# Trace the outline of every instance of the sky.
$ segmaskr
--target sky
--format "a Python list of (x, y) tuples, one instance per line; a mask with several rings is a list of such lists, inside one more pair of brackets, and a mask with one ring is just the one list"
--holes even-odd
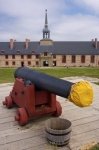
[(16, 40), (17, 41), (25, 41), (26, 38), (30, 39), (30, 41), (38, 41), (43, 38), (42, 37), (42, 31), (44, 27), (45, 15), (45, 9), (49, 10), (48, 11), (48, 23), (51, 34), (51, 39), (55, 41), (90, 41), (95, 38), (99, 38), (99, 0), (0, 0), (0, 41), (8, 41), (12, 38)]

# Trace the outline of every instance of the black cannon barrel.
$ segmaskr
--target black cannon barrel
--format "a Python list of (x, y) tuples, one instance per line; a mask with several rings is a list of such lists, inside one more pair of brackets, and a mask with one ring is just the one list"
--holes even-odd
[(16, 68), (15, 75), (14, 73), (15, 78), (21, 78), (25, 80), (29, 80), (34, 84), (35, 84), (36, 87), (43, 90), (46, 90), (57, 95), (67, 98), (68, 97), (70, 93), (71, 87), (73, 84), (72, 82), (66, 81), (52, 76), (42, 73), (38, 72), (26, 67), (21, 67), (17, 69)]

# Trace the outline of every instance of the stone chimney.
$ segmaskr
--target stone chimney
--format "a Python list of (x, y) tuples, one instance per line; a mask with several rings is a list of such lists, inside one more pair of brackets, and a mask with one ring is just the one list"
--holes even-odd
[(14, 47), (14, 42), (17, 40), (11, 39), (10, 40), (10, 49), (13, 49)]
[(91, 41), (92, 42), (92, 46), (95, 47), (95, 43), (93, 38)]
[(25, 48), (28, 49), (30, 40), (28, 39), (26, 39), (25, 42)]
[(92, 39), (92, 45), (94, 43), (94, 39)]
[(95, 47), (97, 50), (98, 46), (98, 41), (96, 37), (95, 39)]

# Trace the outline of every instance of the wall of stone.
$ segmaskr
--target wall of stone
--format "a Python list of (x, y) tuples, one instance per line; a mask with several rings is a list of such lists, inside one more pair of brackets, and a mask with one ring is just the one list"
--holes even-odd
[[(20, 55), (16, 55), (14, 60), (11, 54), (10, 56), (9, 54), (8, 59), (4, 56), (6, 55), (0, 55), (0, 67), (20, 67), (22, 62), (24, 62), (24, 65), (27, 66), (33, 67), (34, 66), (43, 66), (43, 62), (47, 60), (49, 64), (50, 67), (53, 66), (53, 61), (55, 62), (56, 60), (56, 66), (68, 66), (66, 67), (74, 66), (72, 67), (78, 66), (76, 67), (83, 66), (81, 67), (88, 66), (99, 66), (99, 55), (96, 55), (95, 58), (95, 62), (93, 63), (91, 63), (91, 60), (90, 55), (86, 55), (85, 58), (85, 63), (81, 63), (81, 55), (76, 55), (76, 59), (75, 63), (72, 63), (72, 56), (70, 55), (66, 55), (66, 62), (64, 63), (62, 63), (62, 55), (56, 55), (56, 58), (53, 58), (52, 54), (47, 54), (49, 55), (45, 56), (43, 54), (38, 57), (40, 58), (36, 58), (36, 56), (35, 55), (31, 55), (31, 58), (28, 58), (27, 55), (24, 55), (24, 59), (23, 57), (22, 59)], [(13, 65), (13, 62), (15, 62), (15, 65)], [(8, 65), (5, 63), (8, 62)], [(28, 63), (30, 62), (31, 64)]]

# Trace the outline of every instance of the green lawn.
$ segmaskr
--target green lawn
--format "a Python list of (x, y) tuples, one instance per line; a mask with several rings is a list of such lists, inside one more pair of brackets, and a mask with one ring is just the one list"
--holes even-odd
[[(73, 68), (57, 67), (53, 68), (55, 67), (51, 68), (34, 68), (35, 70), (51, 75), (59, 78), (73, 76), (86, 76), (99, 78), (99, 68), (91, 68), (91, 67), (89, 68), (85, 67)], [(14, 76), (13, 76), (15, 69), (16, 68), (0, 68), (0, 83), (11, 82), (15, 81), (14, 80)]]
[(99, 150), (99, 143), (97, 144), (90, 149), (88, 150)]

